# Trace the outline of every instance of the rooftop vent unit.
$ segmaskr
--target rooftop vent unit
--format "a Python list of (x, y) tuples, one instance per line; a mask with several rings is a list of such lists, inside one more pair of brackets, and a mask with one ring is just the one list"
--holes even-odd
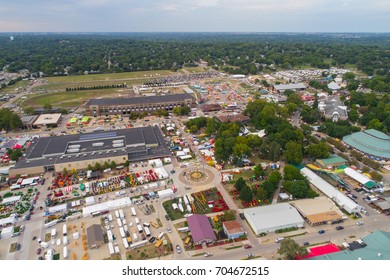
[(76, 144), (78, 145), (70, 145), (69, 144), (68, 149), (78, 149), (82, 146), (80, 145)]
[(125, 146), (124, 145), (124, 143), (116, 143), (112, 145), (114, 146), (112, 147), (117, 148)]
[(72, 149), (68, 149), (67, 152), (68, 153), (76, 153), (80, 151), (80, 149), (76, 148)]
[(122, 139), (118, 140), (114, 140), (111, 142), (115, 144), (118, 143), (122, 143), (125, 141)]
[(100, 147), (104, 146), (104, 142), (96, 142), (91, 144), (93, 145), (91, 146), (96, 147)]

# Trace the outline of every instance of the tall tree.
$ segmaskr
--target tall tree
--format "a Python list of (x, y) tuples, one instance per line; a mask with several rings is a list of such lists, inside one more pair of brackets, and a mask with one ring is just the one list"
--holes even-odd
[(306, 247), (298, 245), (293, 239), (289, 238), (286, 238), (280, 242), (280, 247), (278, 250), (278, 254), (279, 254), (286, 260), (295, 260), (297, 255), (301, 257), (307, 256), (308, 252), (306, 248)]
[(288, 144), (287, 142), (286, 149), (285, 154), (284, 154), (286, 162), (297, 164), (301, 163), (303, 159), (302, 146), (301, 144), (294, 142), (289, 142)]

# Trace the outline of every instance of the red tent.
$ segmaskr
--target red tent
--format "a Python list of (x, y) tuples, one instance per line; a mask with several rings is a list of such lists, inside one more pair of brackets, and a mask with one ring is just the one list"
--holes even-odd
[(23, 147), (21, 145), (17, 144), (16, 143), (13, 147), (13, 149), (20, 149)]

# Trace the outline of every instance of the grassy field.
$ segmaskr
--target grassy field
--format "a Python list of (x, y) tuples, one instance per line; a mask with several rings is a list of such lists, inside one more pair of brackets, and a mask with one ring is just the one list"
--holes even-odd
[(99, 90), (84, 91), (72, 92), (60, 92), (45, 94), (34, 94), (29, 98), (23, 101), (21, 104), (22, 107), (38, 106), (42, 106), (48, 103), (53, 106), (68, 107), (79, 105), (85, 102), (90, 98), (94, 98), (105, 96), (119, 96), (119, 94), (127, 94), (124, 92), (119, 92), (114, 89), (103, 89)]
[(21, 80), (23, 81), (19, 81), (15, 84), (11, 86), (9, 86), (0, 90), (0, 94), (3, 94), (14, 93), (16, 88), (27, 86), (30, 82), (31, 81), (25, 81)]
[(199, 73), (207, 71), (208, 70), (202, 67), (190, 67), (181, 69), (180, 68), (180, 72), (184, 73), (183, 69), (184, 70), (185, 70), (190, 73)]
[(70, 76), (50, 77), (46, 78), (49, 83), (54, 83), (58, 84), (65, 83), (63, 84), (72, 83), (81, 83), (99, 81), (114, 81), (130, 79), (139, 78), (152, 78), (157, 74), (161, 76), (167, 75), (171, 75), (176, 74), (169, 70), (156, 70), (154, 71), (144, 71), (130, 72), (120, 73), (100, 74), (84, 75)]

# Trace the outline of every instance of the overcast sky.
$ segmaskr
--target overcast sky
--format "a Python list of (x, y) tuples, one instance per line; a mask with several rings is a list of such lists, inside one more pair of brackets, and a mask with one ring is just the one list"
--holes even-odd
[(60, 0), (0, 0), (0, 32), (160, 32), (192, 32), (201, 31), (212, 32), (217, 31), (230, 32), (390, 32), (390, 0), (384, 0)]

